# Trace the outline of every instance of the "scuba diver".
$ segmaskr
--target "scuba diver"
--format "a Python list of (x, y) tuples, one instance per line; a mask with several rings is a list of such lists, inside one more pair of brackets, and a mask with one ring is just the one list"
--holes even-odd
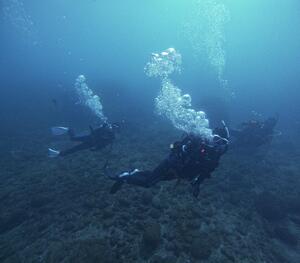
[(90, 130), (89, 134), (81, 135), (75, 135), (73, 130), (69, 128), (65, 127), (52, 127), (51, 129), (53, 135), (59, 135), (68, 134), (71, 141), (76, 142), (80, 142), (80, 143), (71, 148), (62, 151), (58, 151), (50, 148), (48, 149), (49, 157), (66, 156), (82, 150), (90, 149), (95, 151), (102, 149), (107, 146), (112, 144), (115, 139), (115, 134), (119, 127), (117, 124), (111, 124), (105, 123), (98, 128), (94, 128), (90, 126)]
[(230, 134), (235, 138), (234, 144), (238, 145), (249, 146), (259, 147), (259, 146), (271, 143), (272, 140), (274, 136), (279, 135), (281, 134), (275, 133), (274, 129), (278, 121), (278, 116), (275, 117), (271, 117), (263, 121), (253, 120), (248, 121), (241, 124), (241, 128), (239, 129), (234, 129), (230, 130)]
[(188, 134), (180, 141), (176, 142), (170, 146), (171, 151), (168, 157), (164, 160), (152, 171), (139, 171), (137, 168), (130, 172), (124, 172), (115, 177), (108, 177), (111, 179), (116, 181), (112, 187), (110, 193), (113, 194), (120, 190), (124, 183), (148, 188), (154, 185), (160, 181), (165, 181), (177, 179), (184, 179), (191, 182), (192, 188), (192, 193), (196, 198), (200, 191), (199, 189), (200, 185), (206, 178), (210, 178), (211, 174), (218, 166), (220, 158), (227, 150), (229, 141), (229, 132), (224, 122), (222, 122), (223, 128), (215, 129), (211, 139), (204, 138), (198, 135)]

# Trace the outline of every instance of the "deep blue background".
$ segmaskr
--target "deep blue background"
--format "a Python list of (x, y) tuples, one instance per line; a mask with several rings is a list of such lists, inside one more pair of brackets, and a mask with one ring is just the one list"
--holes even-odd
[[(183, 31), (185, 21), (191, 21), (193, 12), (195, 1), (176, 1), (166, 0), (144, 1), (133, 0), (123, 1), (88, 1), (56, 0), (46, 1), (28, 0), (22, 4), (29, 19), (22, 24), (14, 25), (11, 19), (7, 19), (6, 8), (11, 0), (2, 0), (1, 4), (0, 67), (0, 111), (1, 133), (16, 132), (28, 132), (35, 129), (43, 129), (56, 124), (75, 126), (79, 124), (85, 125), (93, 120), (93, 115), (86, 109), (76, 104), (76, 96), (73, 87), (76, 77), (83, 73), (87, 78), (88, 84), (101, 98), (105, 113), (111, 120), (117, 121), (121, 120), (152, 121), (154, 115), (154, 99), (160, 88), (160, 80), (150, 79), (144, 74), (144, 67), (152, 52), (161, 51), (171, 46), (179, 50), (183, 57), (183, 71), (181, 75), (173, 77), (173, 81), (185, 92), (189, 92), (192, 96), (194, 108), (205, 110), (214, 126), (216, 119), (223, 118), (234, 124), (251, 117), (251, 111), (256, 111), (265, 117), (280, 113), (280, 129), (287, 132), (299, 129), (300, 29), (300, 5), (298, 0), (275, 1), (271, 0), (237, 1), (223, 1), (230, 13), (231, 19), (225, 26), (225, 37), (226, 65), (224, 77), (229, 81), (229, 87), (235, 91), (236, 97), (232, 99), (224, 94), (219, 86), (216, 74), (209, 64), (205, 53), (196, 55)], [(57, 101), (58, 107), (53, 106), (52, 99)]]

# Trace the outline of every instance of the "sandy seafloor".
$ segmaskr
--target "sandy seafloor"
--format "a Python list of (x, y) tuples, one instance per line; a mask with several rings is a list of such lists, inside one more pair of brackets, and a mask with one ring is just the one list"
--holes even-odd
[(98, 152), (85, 151), (66, 158), (50, 159), (46, 157), (48, 145), (61, 148), (69, 145), (66, 138), (55, 141), (43, 131), (16, 137), (2, 137), (0, 143), (0, 262), (6, 263), (19, 262), (73, 262), (113, 263), (118, 262), (184, 263), (193, 262), (251, 262), (255, 263), (266, 262), (300, 262), (300, 179), (299, 175), (300, 157), (300, 150), (291, 138), (276, 137), (269, 149), (262, 148), (254, 152), (248, 152), (232, 149), (223, 156), (219, 168), (213, 173), (213, 177), (202, 185), (200, 195), (197, 200), (192, 197), (189, 184), (185, 181), (177, 185), (175, 181), (162, 183), (150, 189), (138, 188), (126, 185), (115, 195), (110, 195), (109, 190), (112, 183), (101, 170), (109, 153), (111, 174), (137, 167), (141, 169), (152, 168), (169, 153), (169, 144), (180, 137), (171, 127), (158, 121), (147, 125), (129, 125), (122, 130), (115, 143), (111, 154), (108, 149)]

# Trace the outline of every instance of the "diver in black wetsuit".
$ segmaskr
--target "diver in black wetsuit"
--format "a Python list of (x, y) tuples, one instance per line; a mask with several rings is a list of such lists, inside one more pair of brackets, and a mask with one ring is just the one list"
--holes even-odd
[(49, 148), (49, 157), (66, 156), (82, 150), (90, 149), (96, 151), (94, 150), (99, 150), (107, 146), (112, 144), (115, 138), (115, 132), (119, 125), (113, 124), (104, 123), (101, 127), (95, 128), (90, 127), (90, 133), (85, 135), (75, 135), (73, 130), (65, 127), (53, 127), (51, 132), (55, 135), (69, 134), (70, 140), (76, 142), (81, 142), (70, 149), (68, 149), (61, 151), (57, 151)]
[(274, 129), (278, 121), (278, 117), (271, 117), (263, 121), (251, 120), (247, 122), (242, 123), (241, 128), (239, 129), (234, 129), (230, 130), (231, 135), (235, 138), (235, 140), (233, 144), (243, 146), (248, 146), (259, 147), (259, 146), (271, 143), (272, 139), (276, 135)]
[[(206, 178), (210, 178), (211, 174), (217, 167), (221, 156), (226, 152), (228, 146), (229, 132), (223, 121), (223, 128), (215, 130), (210, 141), (198, 135), (189, 134), (182, 140), (171, 145), (171, 151), (168, 157), (164, 160), (152, 171), (140, 171), (136, 169), (130, 172), (125, 172), (115, 177), (109, 177), (113, 180), (116, 180), (110, 191), (113, 194), (117, 192), (124, 183), (145, 187), (150, 187), (161, 181), (177, 179), (184, 179), (191, 182), (193, 195), (197, 197), (199, 193), (199, 186)], [(219, 132), (225, 135), (225, 137), (221, 137)]]

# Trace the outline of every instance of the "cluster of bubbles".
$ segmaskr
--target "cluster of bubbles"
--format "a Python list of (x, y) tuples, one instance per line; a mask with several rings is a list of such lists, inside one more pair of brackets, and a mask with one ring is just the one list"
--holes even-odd
[(182, 91), (168, 80), (163, 80), (162, 88), (157, 98), (155, 99), (156, 103), (156, 109), (159, 114), (167, 117), (172, 123), (174, 127), (185, 132), (190, 133), (201, 135), (203, 137), (207, 138), (211, 138), (212, 134), (212, 131), (209, 127), (209, 122), (204, 111), (196, 111), (191, 108), (191, 95), (187, 94), (182, 95)]
[(230, 95), (234, 95), (232, 91), (228, 87), (228, 81), (224, 77), (224, 71), (226, 64), (226, 54), (224, 46), (226, 41), (225, 34), (225, 26), (230, 20), (230, 13), (225, 4), (218, 0), (196, 0), (192, 13), (184, 25), (184, 31), (186, 36), (189, 40), (195, 52), (198, 56), (204, 53), (208, 58), (210, 64), (216, 73), (221, 87), (230, 93)]
[(32, 19), (28, 13), (26, 12), (24, 4), (22, 0), (2, 0), (2, 7), (3, 19), (13, 27), (21, 36), (32, 44), (36, 45), (38, 44), (37, 33)]
[(182, 64), (181, 55), (173, 48), (168, 48), (168, 49), (160, 53), (152, 53), (151, 57), (150, 62), (147, 63), (145, 67), (145, 72), (147, 76), (152, 77), (157, 77), (166, 78), (171, 74), (175, 72), (181, 73), (181, 62)]
[(95, 95), (91, 89), (90, 89), (86, 83), (86, 79), (84, 75), (79, 75), (76, 80), (75, 84), (75, 88), (79, 98), (79, 103), (86, 106), (103, 122), (104, 122), (108, 119), (104, 116), (103, 111), (103, 107), (100, 100), (99, 96)]
[(218, 78), (222, 85), (226, 85), (227, 81), (224, 78), (224, 69), (226, 65), (226, 55), (224, 47), (225, 39), (224, 29), (225, 25), (229, 20), (230, 16), (229, 17), (229, 12), (226, 7), (223, 3), (219, 3), (215, 1), (211, 1), (210, 7), (204, 13), (209, 25), (209, 32), (206, 37), (206, 46), (209, 60), (211, 64), (215, 69), (217, 73)]
[(158, 114), (164, 116), (170, 120), (174, 127), (185, 132), (199, 135), (207, 139), (211, 139), (212, 135), (212, 131), (209, 127), (209, 122), (204, 111), (196, 111), (191, 108), (191, 96), (187, 94), (182, 95), (182, 91), (172, 83), (169, 77), (170, 74), (181, 71), (181, 54), (173, 48), (170, 48), (158, 54), (156, 53), (152, 54), (150, 62), (146, 64), (145, 70), (146, 74), (151, 77), (161, 77), (162, 85), (159, 95), (155, 100), (156, 110)]

